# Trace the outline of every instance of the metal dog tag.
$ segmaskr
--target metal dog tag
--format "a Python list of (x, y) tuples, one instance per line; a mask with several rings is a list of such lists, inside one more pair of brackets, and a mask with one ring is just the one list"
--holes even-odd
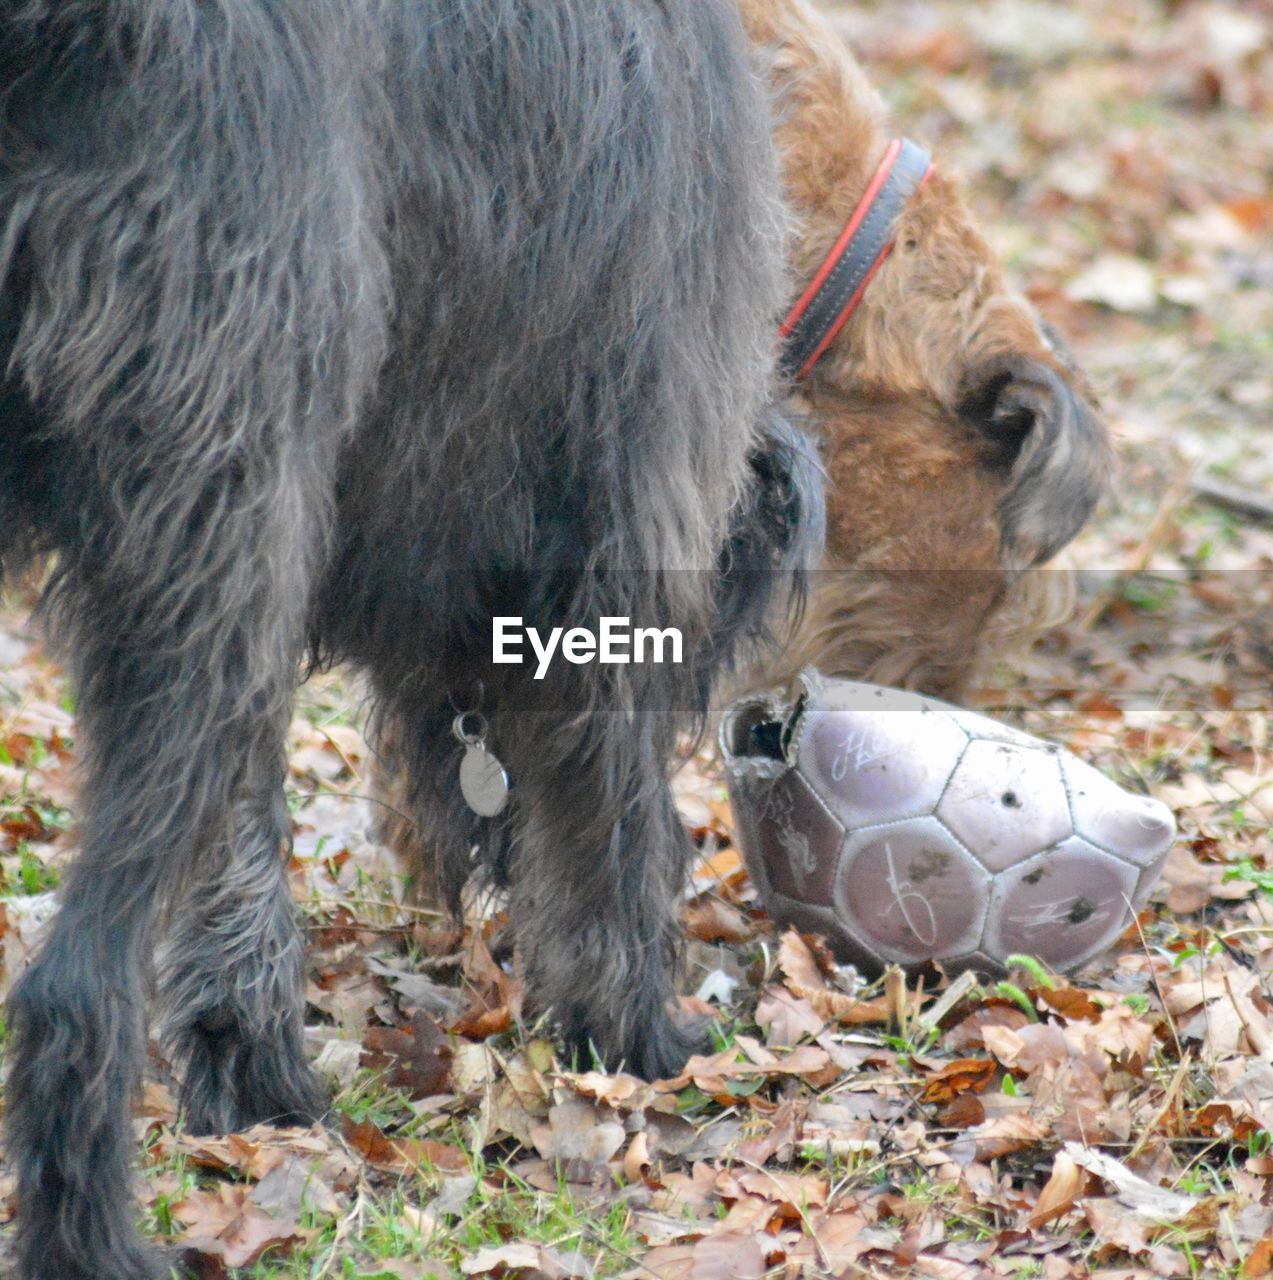
[(474, 711), (458, 715), (453, 723), (453, 734), (466, 748), (460, 764), (459, 777), (461, 792), (467, 805), (477, 816), (490, 817), (497, 815), (505, 806), (510, 788), (506, 771), (496, 756), (486, 747), (485, 740), (487, 725), (484, 717)]

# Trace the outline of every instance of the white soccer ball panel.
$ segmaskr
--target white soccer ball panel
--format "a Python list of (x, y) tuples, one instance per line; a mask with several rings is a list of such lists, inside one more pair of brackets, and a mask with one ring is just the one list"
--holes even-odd
[(1014, 954), (1032, 954), (1058, 970), (1071, 970), (1113, 942), (1131, 920), (1139, 876), (1137, 870), (1074, 835), (1055, 846), (995, 876), (982, 950), (1002, 959)]
[(815, 788), (850, 829), (930, 814), (940, 798), (955, 765), (968, 744), (968, 738), (949, 717), (939, 712), (853, 709), (823, 714), (815, 712), (809, 716), (799, 743), (798, 759)]
[(1066, 838), (1074, 832), (1056, 751), (975, 739), (964, 753), (936, 810), (937, 815), (989, 870), (996, 873)]
[(1068, 787), (1076, 832), (1142, 869), (1161, 859), (1175, 839), (1176, 825), (1171, 810), (1160, 801), (1128, 792), (1087, 763), (1065, 752), (1060, 758), (1063, 772)]
[(956, 955), (976, 947), (982, 933), (991, 880), (988, 874), (934, 817), (927, 817), (849, 833), (841, 858), (835, 893), (836, 912), (847, 928), (881, 959), (905, 964)]

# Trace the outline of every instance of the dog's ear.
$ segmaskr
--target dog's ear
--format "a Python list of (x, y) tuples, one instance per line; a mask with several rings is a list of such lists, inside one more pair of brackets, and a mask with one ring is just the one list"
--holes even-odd
[(1016, 462), (1032, 432), (1040, 427), (1045, 435), (1055, 434), (1053, 425), (1066, 416), (1069, 393), (1055, 371), (1041, 360), (1014, 354), (995, 356), (968, 372), (960, 388), (958, 410), (961, 417), (978, 431), (987, 444), (992, 462), (1011, 467)]
[(961, 386), (958, 403), (959, 416), (976, 430), (986, 443), (989, 464), (1007, 472), (1007, 486), (1000, 503), (1005, 551), (1013, 564), (1025, 565), (1043, 562), (1071, 540), (1087, 521), (1107, 486), (1110, 463), (1108, 432), (1085, 395), (1056, 365), (1041, 357), (1010, 353), (996, 356), (973, 368)]

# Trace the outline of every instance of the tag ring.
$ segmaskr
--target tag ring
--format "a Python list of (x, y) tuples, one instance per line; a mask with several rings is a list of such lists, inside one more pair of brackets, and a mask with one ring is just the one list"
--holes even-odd
[(453, 722), (452, 731), (456, 739), (467, 746), (477, 746), (483, 744), (487, 735), (488, 725), (485, 717), (479, 711), (465, 711), (458, 713)]

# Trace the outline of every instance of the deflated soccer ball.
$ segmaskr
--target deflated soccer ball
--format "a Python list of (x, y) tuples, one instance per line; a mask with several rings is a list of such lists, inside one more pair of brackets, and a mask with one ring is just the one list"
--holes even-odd
[(721, 740), (739, 843), (750, 873), (775, 921), (826, 936), (841, 959), (875, 972), (891, 961), (912, 968), (937, 959), (949, 970), (1005, 971), (1008, 956), (1028, 953), (1060, 971), (1072, 970), (1111, 946), (1143, 904), (1176, 835), (1173, 815), (1162, 802), (1128, 792), (1062, 748), (974, 713), (921, 695), (822, 676), (809, 668), (793, 701), (766, 694), (733, 704), (722, 725)]

